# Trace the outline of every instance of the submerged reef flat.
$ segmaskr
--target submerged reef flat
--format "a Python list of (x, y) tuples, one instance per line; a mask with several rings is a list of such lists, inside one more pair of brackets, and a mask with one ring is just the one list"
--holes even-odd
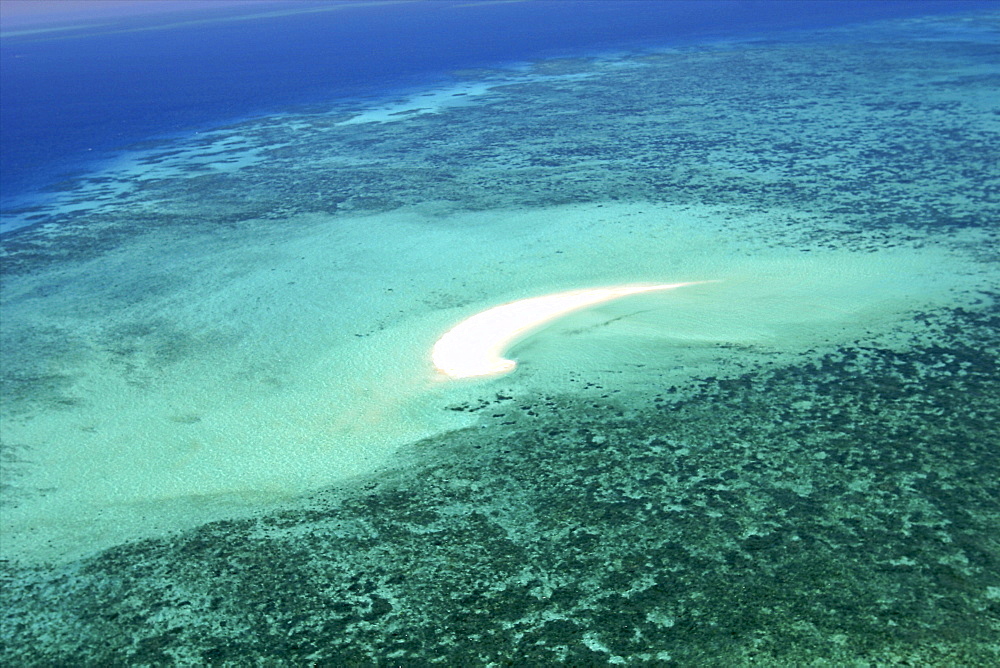
[[(3, 213), (17, 231), (3, 237), (2, 570), (0, 660), (6, 665), (505, 665), (996, 665), (1000, 660), (1000, 311), (997, 14), (888, 22), (788, 37), (540, 62), (525, 69), (464, 72), (458, 85), (320, 113), (274, 115), (136, 148), (103, 170), (62, 184), (46, 198)], [(439, 382), (430, 359), (433, 342), (458, 323), (503, 303), (602, 285), (706, 283), (628, 298), (564, 317), (503, 352), (518, 368), (502, 378)]]
[[(912, 26), (860, 27), (823, 43), (806, 37), (797, 43), (768, 42), (686, 49), (591, 60), (589, 71), (550, 76), (543, 61), (534, 72), (484, 72), (490, 86), (467, 98), (467, 83), (453, 89), (463, 105), (423, 107), (418, 96), (410, 102), (416, 113), (353, 124), (368, 112), (350, 107), (323, 114), (257, 119), (123, 158), (110, 172), (66, 182), (55, 206), (4, 212), (11, 218), (29, 215), (38, 231), (7, 242), (9, 270), (64, 258), (50, 242), (66, 233), (73, 237), (63, 253), (97, 252), (142, 229), (223, 228), (286, 220), (295, 213), (383, 212), (433, 202), (442, 210), (489, 210), (612, 201), (741, 206), (765, 210), (786, 208), (836, 218), (860, 230), (991, 225), (996, 196), (994, 93), (998, 77), (992, 44), (979, 33), (995, 29), (995, 16), (976, 17), (976, 31), (945, 19)], [(117, 226), (127, 208), (132, 225)]]
[(14, 569), (4, 590), (6, 656), (25, 666), (73, 661), (79, 665), (188, 663), (226, 665), (247, 661), (341, 665), (502, 665), (511, 660), (530, 664), (803, 665), (821, 657), (833, 665), (994, 665), (1000, 612), (1000, 546), (997, 542), (1000, 421), (998, 312), (926, 314), (922, 327), (933, 330), (939, 344), (896, 351), (868, 341), (809, 363), (727, 380), (706, 379), (680, 400), (673, 387), (652, 387), (644, 397), (610, 394), (596, 384), (557, 396), (493, 396), (467, 409), (487, 416), (479, 426), (417, 443), (401, 470), (306, 499), (300, 505), (261, 519), (214, 522), (175, 538), (133, 542), (55, 572), (40, 568)]

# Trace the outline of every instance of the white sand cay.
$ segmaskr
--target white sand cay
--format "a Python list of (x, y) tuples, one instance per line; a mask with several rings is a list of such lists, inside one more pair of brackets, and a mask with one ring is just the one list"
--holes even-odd
[(502, 353), (517, 339), (532, 330), (567, 313), (632, 294), (671, 289), (713, 281), (699, 281), (645, 286), (629, 286), (576, 290), (515, 301), (486, 310), (465, 320), (444, 334), (436, 343), (432, 352), (433, 363), (439, 371), (451, 378), (463, 378), (501, 374), (514, 370), (517, 362), (502, 357)]

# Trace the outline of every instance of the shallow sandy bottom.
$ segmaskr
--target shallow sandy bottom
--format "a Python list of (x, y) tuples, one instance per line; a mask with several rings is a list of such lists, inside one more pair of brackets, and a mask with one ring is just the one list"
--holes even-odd
[[(560, 392), (581, 375), (610, 387), (636, 389), (653, 382), (683, 385), (694, 377), (717, 377), (845, 344), (868, 332), (903, 327), (913, 311), (974, 300), (983, 268), (954, 248), (960, 239), (893, 243), (856, 237), (834, 245), (837, 230), (797, 219), (821, 243), (805, 243), (784, 233), (791, 213), (747, 214), (724, 208), (611, 203), (438, 216), (431, 208), (333, 221), (315, 215), (296, 222), (297, 232), (262, 232), (255, 244), (223, 238), (146, 239), (103, 258), (9, 281), (7, 316), (21, 323), (39, 319), (40, 331), (69, 333), (50, 360), (70, 380), (63, 407), (7, 420), (3, 437), (31, 452), (15, 507), (4, 515), (7, 556), (62, 557), (252, 509), (392, 464), (398, 446), (471, 423), (462, 413), (445, 409), (501, 391)], [(444, 331), (473, 314), (508, 301), (605, 284), (719, 281), (634, 296), (565, 316), (516, 343), (510, 352), (520, 367), (508, 377), (443, 382), (430, 361), (431, 346)], [(152, 267), (144, 255), (155, 242), (166, 252)], [(45, 293), (45, 310), (37, 309), (41, 286), (60, 285)]]

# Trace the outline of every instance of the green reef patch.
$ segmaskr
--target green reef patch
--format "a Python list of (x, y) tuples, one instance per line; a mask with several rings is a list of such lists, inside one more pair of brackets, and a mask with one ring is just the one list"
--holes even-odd
[(239, 666), (249, 656), (264, 663), (347, 665), (504, 665), (510, 662), (540, 665), (804, 665), (821, 657), (832, 665), (990, 665), (999, 659), (1000, 595), (998, 524), (1000, 413), (998, 311), (925, 314), (923, 327), (942, 329), (936, 345), (899, 351), (866, 341), (811, 362), (724, 380), (706, 379), (679, 398), (677, 387), (652, 388), (646, 397), (609, 393), (596, 384), (562, 396), (497, 396), (476, 406), (454, 407), (483, 415), (480, 425), (414, 444), (401, 468), (316, 495), (284, 511), (253, 519), (214, 522), (178, 536), (127, 544), (59, 570), (14, 567), (5, 574), (3, 657), (13, 665), (160, 665), (168, 662)]

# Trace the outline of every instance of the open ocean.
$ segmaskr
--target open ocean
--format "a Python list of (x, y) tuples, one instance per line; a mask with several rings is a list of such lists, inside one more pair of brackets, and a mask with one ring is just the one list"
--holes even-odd
[[(0, 660), (5, 665), (641, 666), (1000, 665), (1000, 10), (990, 1), (510, 1), (169, 3), (71, 4), (78, 14), (31, 15), (9, 0), (0, 27)], [(447, 352), (499, 372), (465, 378), (442, 364), (449, 329), (493, 316), (487, 327), (458, 329), (469, 350)]]
[(747, 36), (763, 30), (841, 25), (870, 19), (987, 7), (990, 2), (814, 2), (792, 11), (781, 2), (757, 1), (638, 2), (466, 2), (448, 0), (398, 3), (306, 2), (263, 2), (247, 7), (207, 8), (193, 14), (179, 9), (166, 15), (119, 17), (109, 24), (105, 18), (42, 33), (14, 27), (0, 43), (0, 73), (4, 86), (0, 163), (5, 201), (51, 185), (54, 177), (85, 169), (96, 158), (155, 137), (183, 134), (250, 116), (312, 106), (321, 108), (345, 99), (380, 97), (449, 79), (451, 71), (467, 68), (505, 66), (547, 57)]

